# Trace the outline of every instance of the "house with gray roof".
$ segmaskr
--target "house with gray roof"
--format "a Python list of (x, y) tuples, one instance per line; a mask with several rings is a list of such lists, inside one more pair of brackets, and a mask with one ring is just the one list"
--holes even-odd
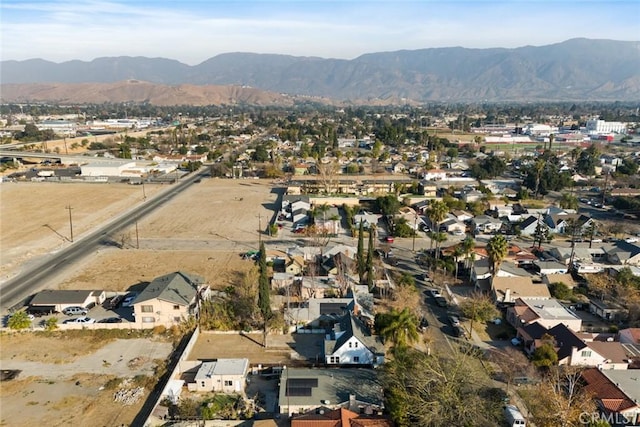
[(247, 374), (249, 366), (249, 359), (243, 358), (241, 359), (219, 359), (215, 361), (205, 361), (199, 367), (193, 381), (187, 384), (189, 391), (206, 392), (239, 393), (243, 392), (245, 388)]
[(341, 318), (339, 322), (335, 324), (333, 329), (324, 342), (324, 356), (326, 365), (364, 365), (377, 366), (384, 363), (384, 346), (381, 341), (377, 336), (372, 336), (365, 324), (352, 313), (348, 313)]
[(157, 278), (146, 286), (133, 302), (135, 322), (141, 328), (151, 328), (162, 325), (168, 327), (175, 325), (192, 316), (198, 317), (200, 302), (209, 299), (210, 293), (209, 287), (201, 277), (184, 272), (174, 272)]
[(607, 252), (607, 259), (614, 264), (635, 265), (640, 266), (640, 245), (634, 243), (630, 243), (623, 240), (619, 240), (612, 249)]
[(278, 400), (280, 414), (288, 414), (301, 413), (321, 407), (332, 409), (345, 408), (359, 412), (362, 408), (364, 413), (381, 411), (383, 407), (383, 389), (376, 370), (356, 368), (313, 368), (287, 368), (282, 371)]

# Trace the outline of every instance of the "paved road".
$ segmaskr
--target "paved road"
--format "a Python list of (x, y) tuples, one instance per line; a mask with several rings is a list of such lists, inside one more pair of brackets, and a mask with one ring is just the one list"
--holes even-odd
[(115, 240), (109, 236), (114, 236), (121, 230), (133, 224), (140, 219), (162, 206), (193, 183), (197, 179), (208, 174), (208, 169), (204, 168), (197, 172), (186, 176), (176, 184), (168, 186), (166, 190), (148, 199), (144, 203), (121, 215), (105, 225), (77, 240), (66, 248), (56, 253), (48, 255), (34, 263), (19, 275), (2, 284), (0, 288), (0, 305), (3, 310), (18, 304), (22, 304), (25, 299), (44, 286), (46, 279), (60, 270), (72, 265), (102, 246), (116, 244)]

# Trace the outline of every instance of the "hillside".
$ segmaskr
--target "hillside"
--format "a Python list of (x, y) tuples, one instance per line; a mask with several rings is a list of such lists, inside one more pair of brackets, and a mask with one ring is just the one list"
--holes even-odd
[[(125, 57), (95, 59), (89, 62), (71, 61), (58, 64), (38, 59), (23, 61), (4, 61), (0, 64), (3, 92), (17, 89), (3, 86), (10, 83), (110, 83), (133, 79), (160, 85), (177, 85), (175, 90), (197, 98), (199, 89), (189, 89), (189, 85), (248, 86), (273, 93), (328, 98), (336, 101), (362, 103), (392, 103), (437, 101), (456, 102), (519, 101), (640, 100), (640, 41), (572, 39), (561, 43), (539, 47), (529, 46), (512, 49), (470, 49), (458, 47), (399, 51), (366, 54), (351, 60), (343, 60), (268, 54), (232, 53), (218, 55), (194, 66), (163, 58)], [(37, 93), (23, 86), (24, 96), (32, 96)], [(271, 101), (276, 102), (277, 96), (271, 95)], [(167, 95), (165, 102), (175, 97)]]
[(70, 103), (119, 103), (124, 102), (147, 103), (155, 105), (217, 105), (226, 104), (230, 105), (241, 104), (262, 106), (275, 105), (292, 105), (294, 101), (291, 97), (246, 87), (205, 85), (201, 86), (187, 84), (174, 86), (144, 82), (136, 80), (129, 80), (113, 83), (48, 83), (26, 84), (2, 84), (1, 98), (3, 102), (41, 102)]

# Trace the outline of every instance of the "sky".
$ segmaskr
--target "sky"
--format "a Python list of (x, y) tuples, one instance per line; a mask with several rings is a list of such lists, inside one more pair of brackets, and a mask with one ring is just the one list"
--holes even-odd
[(470, 48), (537, 46), (557, 43), (576, 37), (640, 41), (640, 0), (504, 0), (500, 1), (416, 0), (296, 0), (138, 0), (73, 1), (39, 0), (0, 0), (0, 56), (2, 60), (20, 60), (39, 58), (59, 62), (77, 59), (88, 61), (99, 57), (120, 56), (163, 57), (194, 65), (219, 54), (231, 52), (268, 53), (348, 59), (367, 53), (408, 49), (460, 46)]

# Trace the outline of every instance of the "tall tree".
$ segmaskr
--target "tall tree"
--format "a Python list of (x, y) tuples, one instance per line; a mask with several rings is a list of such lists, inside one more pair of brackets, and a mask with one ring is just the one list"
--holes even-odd
[(502, 261), (506, 256), (508, 252), (508, 243), (506, 239), (503, 235), (494, 235), (488, 242), (486, 248), (488, 254), (491, 267), (492, 274), (494, 276)]
[[(429, 204), (426, 211), (428, 218), (429, 218), (433, 228), (433, 232), (439, 233), (440, 224), (447, 216), (449, 209), (447, 204), (440, 200), (432, 199)], [(439, 238), (436, 242), (436, 260), (439, 259), (439, 249), (440, 243)]]
[(592, 426), (604, 424), (590, 423), (585, 423), (585, 414), (597, 414), (597, 407), (591, 395), (585, 392), (582, 386), (583, 382), (580, 369), (568, 367), (552, 367), (544, 380), (524, 396), (525, 403), (531, 414), (532, 421), (539, 427), (576, 426), (587, 425)]
[(264, 242), (261, 242), (260, 249), (259, 270), (258, 306), (262, 315), (263, 325), (263, 344), (266, 348), (266, 340), (268, 329), (268, 322), (272, 315), (270, 303), (270, 290), (268, 274), (268, 269), (266, 259), (266, 252)]
[(367, 274), (367, 283), (369, 290), (373, 289), (375, 283), (374, 279), (375, 275), (373, 263), (373, 253), (375, 249), (375, 245), (374, 241), (373, 234), (370, 229), (368, 244), (367, 256), (366, 260)]
[(472, 334), (474, 322), (486, 322), (496, 318), (501, 314), (490, 297), (480, 292), (474, 292), (469, 297), (464, 299), (460, 304), (460, 310), (463, 315), (471, 320), (470, 331)]
[(463, 241), (461, 245), (462, 251), (465, 258), (465, 268), (470, 268), (469, 264), (468, 263), (470, 255), (473, 251), (475, 247), (475, 241), (472, 236), (467, 236)]
[(487, 379), (479, 363), (468, 354), (457, 351), (444, 357), (439, 355), (431, 356), (417, 350), (409, 348), (403, 352), (396, 352), (393, 360), (385, 364), (382, 380), (391, 416), (398, 427), (419, 426), (429, 427), (452, 426), (496, 426), (496, 420), (503, 418), (502, 409), (501, 394), (487, 384)]
[(537, 241), (538, 245), (538, 248), (540, 248), (543, 241), (547, 240), (549, 236), (549, 229), (545, 223), (539, 218), (538, 219), (534, 233), (534, 247)]
[[(357, 255), (357, 269), (360, 283), (364, 283), (363, 282), (367, 269), (367, 264), (365, 260), (364, 244), (363, 242), (364, 238), (363, 234), (364, 230), (363, 223), (364, 222), (360, 221), (358, 234)], [(371, 235), (371, 229), (369, 233)]]
[(593, 247), (592, 246), (593, 240), (596, 235), (597, 235), (598, 229), (599, 226), (597, 222), (592, 220), (591, 222), (585, 231), (585, 233), (589, 240), (589, 248)]

